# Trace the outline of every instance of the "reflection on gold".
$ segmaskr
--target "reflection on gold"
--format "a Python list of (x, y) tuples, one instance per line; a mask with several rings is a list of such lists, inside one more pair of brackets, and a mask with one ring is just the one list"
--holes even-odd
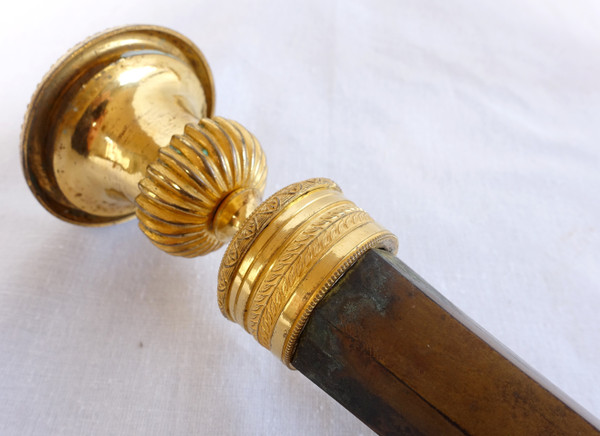
[(155, 66), (143, 66), (141, 67), (121, 72), (118, 78), (118, 81), (121, 86), (124, 86), (129, 84), (136, 83), (149, 76), (158, 70)]
[(119, 145), (112, 140), (109, 136), (105, 135), (104, 137), (105, 149), (104, 156), (107, 160), (112, 162), (116, 165), (119, 165), (123, 170), (128, 171), (130, 167), (131, 163), (131, 159), (129, 157), (125, 156)]

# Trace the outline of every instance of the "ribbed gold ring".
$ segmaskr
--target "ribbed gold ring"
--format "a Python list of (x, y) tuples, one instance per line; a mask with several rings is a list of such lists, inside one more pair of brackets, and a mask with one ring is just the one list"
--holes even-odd
[(329, 179), (312, 179), (285, 187), (260, 205), (244, 224), (229, 245), (220, 267), (218, 286), (219, 307), (226, 317), (238, 323), (289, 366), (299, 336), (312, 310), (349, 267), (368, 249), (378, 247), (393, 252), (397, 250), (397, 240), (395, 236), (375, 222), (368, 214), (344, 197), (338, 186)]

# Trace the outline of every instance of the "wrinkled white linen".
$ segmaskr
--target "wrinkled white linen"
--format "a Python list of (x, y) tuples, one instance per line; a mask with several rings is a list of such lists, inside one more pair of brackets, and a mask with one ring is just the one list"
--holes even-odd
[(213, 69), (217, 91), (217, 114), (242, 122), (262, 141), (270, 167), (267, 195), (290, 183), (317, 175), (336, 179), (348, 196), (400, 237), (398, 256), (471, 317), (596, 416), (600, 416), (600, 62), (600, 6), (594, 1), (372, 1), (234, 2), (107, 0), (100, 2), (65, 1), (4, 4), (0, 18), (3, 53), (2, 80), (0, 182), (0, 435), (260, 435), (264, 434), (323, 435), (370, 434), (369, 430), (299, 373), (287, 370), (238, 326), (223, 319), (216, 305), (216, 275), (222, 252), (195, 260), (175, 259), (155, 249), (132, 223), (101, 229), (81, 228), (56, 220), (39, 205), (29, 191), (19, 168), (18, 139), (23, 113), (38, 80), (65, 50), (90, 34), (119, 24), (150, 23), (173, 27), (201, 46)]

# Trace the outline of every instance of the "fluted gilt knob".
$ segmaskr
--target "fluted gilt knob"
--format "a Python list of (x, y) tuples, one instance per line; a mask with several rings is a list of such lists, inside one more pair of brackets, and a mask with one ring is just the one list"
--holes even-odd
[(197, 125), (187, 124), (183, 135), (175, 135), (168, 146), (160, 150), (158, 159), (148, 166), (146, 176), (139, 184), (141, 194), (136, 199), (138, 208), (136, 212), (140, 227), (156, 246), (169, 253), (184, 256), (194, 256), (215, 250), (227, 242), (259, 203), (265, 186), (267, 170), (265, 156), (256, 138), (238, 123), (217, 117), (213, 119), (202, 119)]
[(138, 216), (141, 229), (155, 245), (171, 254), (190, 257), (204, 254), (218, 248), (232, 237), (236, 230), (260, 202), (265, 185), (267, 170), (265, 156), (256, 138), (237, 122), (212, 117), (214, 106), (214, 86), (210, 69), (200, 50), (188, 39), (171, 30), (154, 26), (129, 26), (106, 31), (74, 47), (51, 69), (35, 92), (25, 118), (22, 135), (22, 161), (28, 184), (38, 200), (57, 217), (73, 223), (91, 226), (107, 225)]

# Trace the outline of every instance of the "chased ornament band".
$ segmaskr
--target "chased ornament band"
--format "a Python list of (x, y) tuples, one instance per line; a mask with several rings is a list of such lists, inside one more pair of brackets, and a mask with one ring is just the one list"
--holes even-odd
[(345, 198), (337, 185), (329, 179), (311, 179), (285, 187), (265, 201), (244, 223), (229, 245), (221, 263), (218, 286), (219, 305), (224, 315), (239, 324), (285, 363), (289, 365), (299, 335), (314, 307), (350, 266), (370, 248), (383, 248), (395, 254), (398, 241), (395, 236), (375, 222), (367, 213)]

